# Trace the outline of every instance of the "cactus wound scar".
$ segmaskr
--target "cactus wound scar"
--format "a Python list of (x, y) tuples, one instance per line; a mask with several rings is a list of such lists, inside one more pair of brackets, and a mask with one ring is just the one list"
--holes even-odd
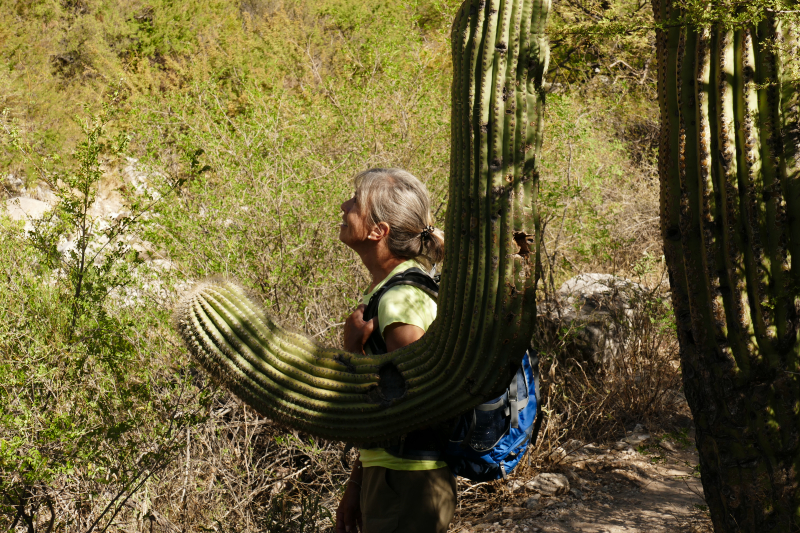
[(369, 396), (372, 401), (379, 404), (384, 407), (388, 407), (396, 400), (400, 399), (406, 394), (407, 388), (407, 384), (401, 373), (393, 363), (390, 362), (380, 367), (378, 384), (371, 390)]
[(532, 251), (530, 247), (532, 243), (533, 235), (529, 235), (524, 232), (519, 231), (514, 233), (514, 240), (518, 248), (516, 255), (523, 256), (529, 255)]

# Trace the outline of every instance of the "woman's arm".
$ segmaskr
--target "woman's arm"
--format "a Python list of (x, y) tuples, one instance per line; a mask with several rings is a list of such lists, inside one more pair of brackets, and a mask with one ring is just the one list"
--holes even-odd
[(352, 471), (345, 488), (345, 492), (336, 511), (336, 533), (353, 533), (363, 530), (360, 503), (360, 496), (363, 471), (360, 459), (356, 459), (353, 465)]
[(424, 335), (425, 331), (421, 328), (415, 325), (396, 322), (386, 327), (383, 331), (383, 336), (387, 347), (387, 351), (390, 352), (404, 347), (418, 340)]
[[(364, 353), (363, 348), (374, 329), (376, 318), (368, 321), (363, 320), (364, 305), (362, 304), (347, 318), (344, 329), (344, 349), (354, 353)], [(389, 352), (402, 348), (420, 339), (426, 333), (423, 329), (415, 325), (399, 322), (395, 322), (386, 327), (382, 333)]]

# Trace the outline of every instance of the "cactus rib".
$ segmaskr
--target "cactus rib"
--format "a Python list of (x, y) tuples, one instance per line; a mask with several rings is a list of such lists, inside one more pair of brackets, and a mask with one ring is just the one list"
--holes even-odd
[(535, 313), (536, 251), (527, 249), (527, 236), (533, 236), (536, 224), (537, 156), (540, 151), (544, 97), (541, 88), (549, 51), (544, 29), (550, 6), (549, 0), (466, 0), (459, 10), (452, 28), (453, 63), (450, 195), (446, 221), (446, 256), (439, 301), (439, 315), (423, 339), (399, 351), (377, 356), (359, 356), (323, 346), (276, 324), (246, 291), (233, 282), (217, 279), (201, 283), (182, 300), (176, 312), (176, 326), (194, 358), (214, 377), (260, 413), (283, 424), (321, 437), (362, 443), (383, 441), (449, 418), (495, 394), (507, 385), (511, 369), (515, 368), (529, 343)]
[(681, 350), (682, 370), (687, 399), (694, 415), (704, 490), (717, 531), (756, 530), (766, 525), (783, 530), (800, 527), (796, 490), (797, 478), (800, 377), (800, 166), (796, 157), (800, 149), (800, 113), (797, 81), (784, 76), (781, 65), (789, 50), (796, 50), (796, 29), (779, 21), (779, 12), (766, 12), (759, 21), (702, 26), (687, 23), (679, 1), (653, 0), (653, 10), (662, 28), (657, 31), (659, 103), (662, 117), (659, 162), (661, 189), (661, 227)]

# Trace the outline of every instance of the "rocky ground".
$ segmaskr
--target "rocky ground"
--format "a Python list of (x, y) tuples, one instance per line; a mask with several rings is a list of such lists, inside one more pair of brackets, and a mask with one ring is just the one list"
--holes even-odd
[(649, 435), (639, 425), (622, 441), (605, 445), (585, 444), (573, 441), (572, 448), (553, 472), (539, 474), (531, 480), (512, 480), (508, 486), (511, 504), (496, 508), (483, 517), (463, 520), (450, 530), (459, 533), (493, 532), (601, 533), (666, 532), (704, 533), (712, 531), (699, 477), (697, 452), (691, 430), (656, 438)]

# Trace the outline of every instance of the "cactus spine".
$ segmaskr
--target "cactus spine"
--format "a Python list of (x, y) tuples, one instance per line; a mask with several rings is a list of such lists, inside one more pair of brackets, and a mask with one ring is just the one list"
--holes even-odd
[(537, 158), (541, 145), (544, 97), (541, 86), (550, 50), (544, 32), (551, 0), (466, 0), (458, 12), (451, 31), (453, 55), (451, 169), (446, 226), (446, 254), (437, 319), (423, 338), (409, 347), (385, 355), (364, 357), (323, 346), (277, 325), (238, 285), (222, 280), (204, 282), (182, 300), (176, 312), (176, 326), (194, 358), (212, 375), (260, 413), (285, 425), (325, 438), (365, 442), (384, 440), (445, 420), (491, 396), (506, 385), (529, 343), (535, 313), (535, 290), (538, 247), (528, 247), (538, 219), (534, 201), (538, 187)]
[(797, 37), (769, 11), (763, 20), (740, 27), (699, 27), (680, 23), (684, 14), (674, 0), (653, 0), (654, 13), (665, 29), (658, 31), (659, 99), (662, 118), (659, 165), (661, 185), (661, 224), (679, 336), (686, 395), (695, 418), (703, 484), (716, 531), (796, 531), (800, 526), (800, 495), (798, 473), (800, 462), (800, 269), (800, 112), (797, 85), (783, 78), (781, 58), (769, 44), (774, 42), (797, 55)]

